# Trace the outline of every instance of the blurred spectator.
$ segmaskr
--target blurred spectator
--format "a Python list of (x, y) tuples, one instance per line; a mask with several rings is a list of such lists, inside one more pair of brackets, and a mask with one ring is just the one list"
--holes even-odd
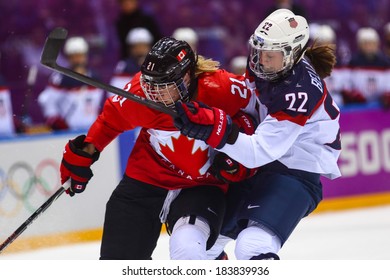
[(187, 42), (195, 52), (197, 52), (198, 46), (198, 36), (196, 32), (192, 28), (186, 27), (180, 27), (182, 28), (178, 28), (173, 32), (172, 37), (178, 40), (182, 40)]
[(339, 66), (344, 66), (348, 65), (351, 58), (351, 52), (350, 48), (348, 44), (343, 36), (338, 36), (342, 38), (337, 38), (336, 33), (330, 25), (325, 24), (309, 23), (311, 43), (315, 41), (315, 40), (321, 44), (336, 44), (336, 66), (341, 67)]
[(151, 33), (145, 28), (138, 27), (131, 30), (129, 32), (126, 39), (127, 47), (127, 55), (126, 59), (121, 60), (117, 65), (113, 76), (109, 84), (122, 89), (132, 78), (139, 70), (147, 54), (150, 50), (153, 42), (153, 38)]
[(330, 26), (325, 24), (321, 25), (317, 24), (310, 24), (310, 38), (314, 41), (316, 41), (321, 44), (335, 44), (336, 42), (336, 36), (334, 31)]
[(150, 15), (146, 14), (139, 6), (139, 0), (118, 0), (120, 7), (120, 14), (116, 22), (116, 28), (120, 43), (121, 49), (121, 57), (122, 59), (126, 58), (127, 54), (127, 45), (126, 40), (128, 32), (132, 29), (136, 27), (143, 27), (149, 30), (153, 37), (154, 41), (153, 43), (160, 39), (162, 36), (159, 28), (157, 23), (154, 18)]
[(2, 76), (0, 76), (0, 137), (7, 136), (12, 136), (15, 132), (14, 118), (13, 115), (11, 99), (10, 92)]
[[(348, 67), (344, 67), (337, 63), (332, 71), (331, 75), (325, 78), (327, 88), (333, 99), (338, 105), (343, 105), (343, 91), (350, 90), (350, 70)], [(323, 24), (324, 25), (312, 23), (314, 24), (310, 24), (310, 36), (312, 43), (321, 44), (319, 45), (327, 44), (335, 45), (335, 49), (337, 47), (336, 40), (336, 35), (333, 29), (329, 25)], [(336, 60), (339, 61), (339, 59), (336, 50)]]
[[(55, 72), (50, 78), (48, 86), (41, 92), (38, 98), (38, 102), (41, 107), (48, 126), (54, 130), (72, 129), (76, 130), (87, 129), (97, 117), (100, 111), (100, 107), (104, 92), (100, 89), (94, 88), (74, 79)], [(67, 58), (70, 68), (74, 71), (91, 77), (97, 79), (96, 75), (88, 68), (88, 43), (81, 37), (71, 37), (66, 42), (64, 48), (64, 52)]]
[(349, 64), (352, 67), (359, 67), (363, 66), (376, 67), (389, 67), (389, 62), (380, 49), (380, 39), (378, 34), (376, 30), (372, 28), (368, 27), (366, 28), (360, 28), (357, 33), (356, 38), (357, 39), (358, 51), (353, 55)]
[(235, 56), (237, 57), (233, 57), (230, 62), (230, 72), (231, 72), (237, 75), (243, 75), (246, 71), (247, 65), (247, 61), (248, 57), (246, 56)]
[(341, 60), (338, 48), (337, 40), (335, 31), (333, 29), (330, 25), (324, 24), (319, 24), (313, 23), (309, 25), (310, 35), (310, 39), (311, 43), (312, 43), (316, 42), (317, 44), (324, 45), (326, 44), (335, 45), (334, 47), (336, 48), (335, 52), (336, 58), (336, 65), (340, 66), (343, 63), (340, 63)]
[(304, 7), (296, 3), (294, 3), (294, 0), (274, 0), (274, 3), (272, 7), (268, 11), (266, 15), (267, 16), (277, 9), (281, 9), (282, 8), (291, 10), (295, 15), (299, 15), (305, 17), (306, 17), (306, 12)]
[(384, 26), (384, 35), (383, 39), (384, 47), (384, 54), (388, 57), (386, 58), (390, 59), (390, 22)]
[[(353, 55), (349, 64), (351, 71), (351, 90), (343, 92), (344, 102), (349, 103), (376, 102), (382, 100), (384, 96), (388, 95), (389, 91), (388, 81), (390, 80), (390, 72), (389, 70), (390, 64), (388, 60), (380, 50), (380, 41), (379, 36), (375, 29), (371, 28), (362, 28), (358, 30), (356, 37), (358, 46), (358, 51)], [(388, 101), (384, 101), (385, 104)]]

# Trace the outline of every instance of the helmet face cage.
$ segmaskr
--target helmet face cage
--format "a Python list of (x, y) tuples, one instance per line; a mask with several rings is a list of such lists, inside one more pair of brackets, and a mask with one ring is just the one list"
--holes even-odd
[[(273, 81), (287, 75), (294, 65), (294, 64), (298, 62), (303, 55), (309, 38), (309, 28), (306, 20), (304, 17), (296, 15), (288, 9), (278, 9), (269, 15), (256, 29), (249, 41), (250, 49), (249, 68), (259, 77), (266, 80)], [(261, 56), (263, 51), (277, 51), (281, 52), (283, 56), (282, 65), (281, 69), (271, 70), (266, 70), (260, 61)]]
[(174, 108), (174, 103), (179, 100), (188, 101), (188, 97), (187, 87), (183, 79), (173, 82), (158, 83), (150, 81), (147, 76), (142, 74), (140, 78), (140, 84), (143, 91), (148, 99), (155, 102), (161, 103), (168, 107)]
[[(264, 39), (253, 34), (249, 40), (250, 50), (250, 54), (249, 65), (250, 69), (254, 72), (256, 76), (265, 80), (273, 81), (279, 78), (288, 72), (293, 66), (295, 62), (294, 55), (295, 52), (291, 51), (291, 47), (287, 43), (281, 44), (270, 44), (267, 46)], [(261, 54), (265, 51), (270, 51), (281, 52), (283, 56), (282, 68), (277, 71), (267, 71), (260, 62)]]

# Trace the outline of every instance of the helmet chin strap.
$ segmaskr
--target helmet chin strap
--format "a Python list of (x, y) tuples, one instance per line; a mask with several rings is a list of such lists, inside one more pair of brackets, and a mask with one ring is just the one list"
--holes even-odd
[(189, 86), (188, 85), (187, 91), (188, 101), (193, 99), (194, 96), (196, 91), (197, 91), (198, 83), (198, 77), (191, 79)]
[[(186, 101), (185, 102), (192, 100), (194, 96), (195, 91), (197, 90), (198, 84), (198, 77), (196, 77), (194, 72), (193, 70), (189, 70), (185, 76), (183, 78), (184, 83), (181, 83), (181, 87), (178, 89), (183, 93), (182, 96), (183, 96), (182, 101)], [(186, 84), (185, 80), (188, 79), (188, 81)], [(186, 75), (189, 75), (189, 77), (186, 78)]]
[(298, 63), (304, 56), (307, 48), (308, 48), (309, 44), (309, 42), (307, 42), (304, 47), (300, 50), (300, 53), (297, 57), (296, 62), (295, 60), (294, 65)]
[(189, 101), (187, 100), (189, 95), (188, 90), (188, 88), (183, 80), (178, 80), (181, 81), (177, 87), (179, 91), (181, 98), (182, 101)]

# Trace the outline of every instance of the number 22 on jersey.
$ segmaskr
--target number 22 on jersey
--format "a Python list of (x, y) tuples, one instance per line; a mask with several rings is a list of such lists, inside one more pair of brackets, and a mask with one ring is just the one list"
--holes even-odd
[(285, 95), (285, 100), (290, 102), (289, 107), (286, 109), (293, 111), (304, 113), (308, 112), (306, 108), (304, 108), (307, 102), (308, 98), (308, 96), (306, 92), (299, 92), (297, 93), (289, 93)]

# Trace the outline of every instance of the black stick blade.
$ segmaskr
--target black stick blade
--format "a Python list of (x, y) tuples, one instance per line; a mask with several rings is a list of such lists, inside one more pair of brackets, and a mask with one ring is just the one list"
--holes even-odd
[(46, 66), (52, 66), (56, 64), (56, 61), (60, 51), (67, 37), (68, 32), (65, 28), (59, 27), (58, 27), (51, 31), (51, 32), (47, 38), (42, 52), (41, 59), (41, 64), (45, 65)]

